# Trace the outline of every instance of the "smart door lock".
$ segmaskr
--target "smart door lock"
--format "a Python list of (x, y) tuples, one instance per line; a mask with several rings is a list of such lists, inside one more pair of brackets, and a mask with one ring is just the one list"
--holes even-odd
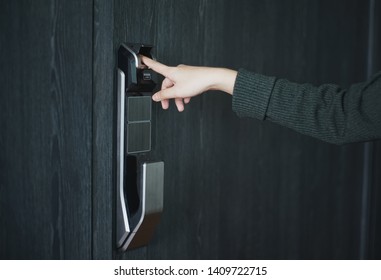
[(163, 194), (164, 162), (151, 160), (154, 147), (152, 140), (155, 134), (153, 124), (152, 103), (151, 96), (157, 84), (157, 78), (155, 72), (147, 68), (141, 61), (140, 54), (154, 59), (151, 45), (133, 44), (121, 44), (118, 50), (117, 77), (118, 82), (117, 97), (117, 166), (116, 225), (116, 246), (120, 251), (147, 245), (153, 234), (155, 228), (159, 221), (163, 206)]

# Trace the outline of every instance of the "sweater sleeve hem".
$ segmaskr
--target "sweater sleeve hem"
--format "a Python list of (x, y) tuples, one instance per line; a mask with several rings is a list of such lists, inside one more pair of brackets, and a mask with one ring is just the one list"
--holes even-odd
[(232, 106), (234, 112), (240, 117), (249, 117), (256, 118), (260, 120), (264, 120), (269, 103), (270, 98), (275, 82), (275, 77), (271, 77), (258, 74), (250, 72), (244, 69), (239, 69), (235, 83), (233, 91), (233, 95)]

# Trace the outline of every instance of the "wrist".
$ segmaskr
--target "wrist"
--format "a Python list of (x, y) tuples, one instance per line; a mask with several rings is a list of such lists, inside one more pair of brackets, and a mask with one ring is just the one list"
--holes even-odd
[(237, 71), (225, 68), (214, 68), (212, 71), (213, 77), (212, 75), (212, 80), (213, 82), (210, 88), (212, 90), (217, 90), (225, 92), (231, 95), (233, 94), (233, 91), (235, 82), (237, 75)]

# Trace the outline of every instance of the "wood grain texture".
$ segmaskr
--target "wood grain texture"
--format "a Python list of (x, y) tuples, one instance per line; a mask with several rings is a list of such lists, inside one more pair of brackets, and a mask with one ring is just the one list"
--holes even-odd
[[(56, 0), (50, 2), (36, 1), (31, 5), (25, 1), (3, 1), (0, 5), (0, 137), (0, 259), (110, 259), (346, 259), (359, 258), (362, 164), (362, 145), (356, 144), (339, 147), (323, 143), (274, 124), (236, 117), (231, 108), (231, 98), (221, 93), (211, 92), (193, 99), (181, 115), (173, 106), (166, 112), (156, 105), (155, 115), (157, 158), (165, 161), (165, 185), (164, 212), (155, 236), (149, 246), (122, 254), (114, 252), (112, 214), (114, 179), (114, 144), (115, 50), (122, 41), (154, 43), (158, 60), (171, 65), (182, 63), (247, 69), (296, 81), (313, 83), (334, 82), (346, 86), (365, 78), (368, 6), (361, 0), (307, 2), (302, 0), (284, 1), (150, 0), (65, 2)], [(374, 150), (372, 201), (370, 206), (369, 258), (380, 258), (380, 171), (381, 148), (377, 141)], [(375, 50), (380, 46), (380, 18), (377, 12)], [(376, 68), (380, 68), (380, 55), (375, 52)]]
[(371, 198), (370, 213), (370, 220), (369, 239), (367, 251), (369, 252), (369, 256), (367, 258), (381, 260), (381, 241), (379, 237), (381, 233), (381, 205), (380, 203), (381, 197), (381, 143), (379, 140), (378, 142), (374, 143), (373, 152), (373, 177), (371, 178), (372, 186)]
[[(157, 158), (165, 160), (165, 182), (164, 213), (155, 238), (149, 246), (115, 257), (133, 259), (311, 259), (358, 258), (361, 194), (362, 146), (356, 144), (339, 147), (323, 143), (270, 123), (237, 118), (231, 110), (231, 98), (220, 93), (213, 92), (193, 99), (181, 115), (172, 107), (167, 111), (157, 110)], [(333, 82), (346, 86), (365, 78), (367, 22), (367, 8), (362, 1), (273, 1), (116, 1), (114, 17), (114, 47), (124, 41), (153, 43), (156, 47), (156, 53), (159, 60), (170, 65), (184, 64), (218, 66), (247, 69), (300, 82), (320, 83)]]
[(91, 192), (92, 98), (92, 1), (69, 2), (57, 1), (34, 1), (33, 5), (26, 1), (2, 1), (0, 6), (1, 16), (1, 47), (0, 51), (1, 67), (0, 82), (1, 86), (0, 105), (1, 119), (0, 176), (0, 235), (1, 239), (0, 258), (15, 259), (91, 259)]
[(93, 259), (111, 259), (114, 246), (112, 242), (113, 218), (112, 212), (113, 176), (113, 148), (112, 150), (113, 136), (114, 80), (114, 73), (115, 69), (114, 58), (115, 54), (113, 50), (113, 1), (94, 0), (94, 31), (93, 46), (94, 50), (93, 61), (93, 136), (93, 170), (92, 185), (93, 195), (92, 199), (93, 203)]
[[(381, 239), (378, 237), (381, 236), (381, 163), (381, 141), (375, 141), (373, 145), (373, 177), (370, 179), (372, 184), (371, 194), (370, 217), (370, 230), (368, 248), (369, 256), (367, 258), (381, 260)], [(373, 71), (376, 72), (381, 70), (381, 52), (379, 51), (381, 48), (381, 1), (375, 1), (374, 17), (374, 23), (373, 60)]]

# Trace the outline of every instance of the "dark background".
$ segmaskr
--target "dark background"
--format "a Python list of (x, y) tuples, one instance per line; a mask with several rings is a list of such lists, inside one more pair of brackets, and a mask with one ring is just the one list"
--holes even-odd
[(164, 212), (155, 236), (149, 246), (122, 254), (114, 252), (113, 234), (114, 150), (115, 90), (115, 50), (122, 41), (154, 43), (157, 59), (169, 65), (186, 64), (242, 68), (299, 82), (322, 83), (337, 83), (343, 86), (362, 81), (381, 68), (381, 4), (376, 0), (266, 1), (145, 0), (30, 1), (0, 1), (0, 259), (108, 259), (112, 258), (145, 259), (381, 259), (381, 190), (381, 141), (340, 146), (331, 145), (268, 122), (239, 118), (231, 111), (231, 96), (213, 91), (193, 99), (181, 115), (172, 105), (168, 111), (156, 110), (156, 157), (165, 161), (165, 179)]

